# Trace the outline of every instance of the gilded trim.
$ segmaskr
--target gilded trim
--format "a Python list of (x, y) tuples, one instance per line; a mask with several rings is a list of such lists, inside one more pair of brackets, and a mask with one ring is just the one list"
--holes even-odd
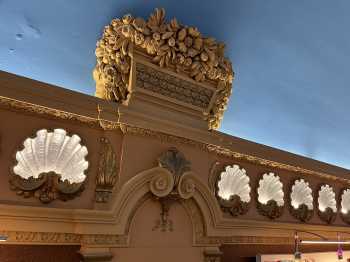
[(69, 112), (59, 110), (38, 105), (9, 98), (0, 96), (0, 107), (3, 108), (8, 109), (11, 111), (27, 113), (36, 115), (40, 115), (40, 116), (48, 119), (59, 120), (67, 120), (73, 122), (77, 122), (88, 126), (92, 128), (100, 128), (99, 120), (95, 118), (80, 115)]
[(195, 147), (201, 150), (209, 153), (213, 153), (219, 156), (225, 157), (230, 159), (244, 161), (250, 163), (255, 164), (266, 167), (271, 168), (288, 171), (304, 175), (309, 175), (316, 176), (320, 178), (350, 185), (350, 180), (348, 179), (325, 173), (306, 169), (298, 166), (294, 166), (265, 159), (254, 156), (241, 153), (233, 151), (227, 148), (224, 148), (220, 146), (211, 144), (207, 144), (190, 139), (172, 135), (166, 134), (162, 132), (155, 131), (148, 129), (121, 124), (120, 128), (124, 134), (140, 135), (139, 136), (155, 138), (163, 142), (176, 143), (183, 144)]
[(72, 233), (50, 232), (42, 232), (20, 231), (1, 231), (0, 234), (6, 236), (8, 243), (20, 243), (43, 244), (68, 244), (95, 245), (126, 246), (129, 238), (125, 235), (118, 235), (96, 234), (78, 234)]
[[(190, 139), (168, 134), (161, 132), (143, 128), (131, 126), (124, 124), (103, 119), (84, 116), (72, 113), (46, 107), (16, 100), (0, 96), (0, 107), (19, 112), (29, 113), (51, 119), (58, 120), (66, 120), (71, 122), (75, 122), (86, 125), (92, 128), (97, 128), (105, 130), (120, 130), (125, 134), (138, 135), (138, 136), (154, 138), (163, 142), (167, 142), (187, 145), (197, 148), (201, 150), (234, 160), (238, 160), (270, 168), (288, 171), (304, 175), (309, 175), (336, 182), (343, 183), (350, 185), (350, 180), (333, 175), (321, 172), (310, 170), (297, 166), (290, 165), (269, 160), (258, 157), (236, 152), (224, 147), (200, 142)], [(100, 108), (96, 109), (100, 112)]]

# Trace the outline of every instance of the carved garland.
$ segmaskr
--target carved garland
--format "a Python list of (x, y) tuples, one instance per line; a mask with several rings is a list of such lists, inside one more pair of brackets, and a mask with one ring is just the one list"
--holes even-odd
[(138, 48), (153, 57), (153, 62), (162, 67), (174, 68), (178, 72), (182, 72), (197, 81), (203, 81), (207, 80), (216, 81), (218, 84), (217, 96), (216, 101), (208, 117), (209, 128), (212, 129), (218, 128), (221, 119), (231, 93), (233, 77), (233, 72), (231, 63), (228, 59), (224, 57), (224, 51), (225, 45), (222, 43), (217, 43), (215, 39), (210, 37), (203, 37), (196, 27), (189, 27), (182, 25), (174, 18), (168, 23), (165, 20), (165, 13), (164, 9), (156, 9), (146, 22), (143, 18), (135, 18), (130, 15), (126, 15), (121, 19), (113, 19), (110, 25), (106, 26), (101, 40), (97, 41), (97, 47), (95, 52), (97, 59), (97, 64), (94, 70), (94, 78), (97, 83), (96, 95), (107, 100), (112, 100), (120, 102), (127, 99), (132, 56), (134, 48)]

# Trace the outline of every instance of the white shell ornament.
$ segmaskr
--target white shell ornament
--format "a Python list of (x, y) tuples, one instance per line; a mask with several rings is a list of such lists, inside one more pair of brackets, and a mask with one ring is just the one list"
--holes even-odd
[(313, 201), (312, 190), (310, 187), (308, 181), (307, 183), (304, 179), (300, 179), (295, 181), (292, 187), (290, 197), (291, 203), (290, 201), (291, 207), (291, 214), (298, 219), (304, 222), (308, 221), (312, 217), (313, 211)]
[(216, 184), (216, 195), (218, 199), (219, 203), (221, 207), (225, 212), (229, 212), (233, 216), (245, 214), (248, 210), (248, 205), (251, 200), (250, 191), (251, 193), (251, 188), (249, 184), (250, 180), (246, 173), (245, 169), (241, 168), (237, 165), (231, 166), (226, 166), (225, 170), (220, 175), (218, 180)]
[(69, 136), (65, 130), (61, 129), (56, 129), (52, 132), (42, 128), (42, 130), (37, 131), (35, 138), (28, 138), (24, 141), (22, 150), (16, 152), (16, 158), (17, 162), (13, 169), (13, 174), (10, 180), (13, 189), (20, 191), (27, 197), (33, 194), (39, 198), (42, 202), (47, 203), (57, 198), (61, 198), (65, 200), (70, 198), (81, 189), (82, 184), (86, 178), (86, 171), (89, 165), (86, 159), (88, 152), (87, 148), (80, 144), (81, 138), (77, 135)]
[(281, 181), (279, 176), (272, 173), (265, 173), (262, 177), (259, 182), (259, 186), (257, 190), (258, 196), (258, 211), (263, 215), (273, 219), (277, 218), (282, 215), (284, 204), (284, 198), (283, 185)]
[(341, 216), (344, 222), (350, 224), (350, 189), (345, 189), (342, 194), (341, 197)]
[(335, 197), (335, 193), (332, 187), (328, 185), (322, 185), (318, 193), (318, 208), (319, 212), (318, 212), (321, 219), (329, 224), (334, 221), (337, 210), (337, 205)]

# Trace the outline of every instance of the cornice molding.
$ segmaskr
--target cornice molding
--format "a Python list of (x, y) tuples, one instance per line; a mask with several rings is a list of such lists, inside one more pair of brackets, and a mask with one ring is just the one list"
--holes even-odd
[(29, 114), (39, 116), (47, 119), (56, 120), (66, 120), (72, 122), (78, 122), (79, 124), (83, 124), (91, 128), (100, 128), (99, 122), (97, 118), (89, 117), (76, 114), (39, 105), (21, 101), (6, 97), (0, 96), (0, 108), (9, 109), (7, 110)]
[(330, 181), (342, 183), (345, 185), (350, 185), (350, 179), (343, 178), (338, 176), (322, 172), (306, 169), (301, 167), (278, 162), (234, 151), (221, 145), (215, 145), (197, 141), (192, 139), (169, 134), (162, 132), (130, 125), (113, 121), (106, 120), (100, 117), (102, 110), (99, 105), (97, 106), (98, 116), (97, 118), (75, 114), (73, 113), (55, 109), (20, 101), (10, 98), (0, 96), (0, 108), (4, 108), (11, 111), (27, 113), (41, 117), (56, 120), (63, 120), (83, 124), (91, 128), (96, 128), (104, 130), (120, 130), (125, 134), (135, 135), (143, 137), (147, 137), (159, 140), (159, 141), (185, 145), (197, 148), (197, 149), (236, 161), (242, 161), (270, 168), (289, 171), (302, 175), (311, 176), (315, 176)]

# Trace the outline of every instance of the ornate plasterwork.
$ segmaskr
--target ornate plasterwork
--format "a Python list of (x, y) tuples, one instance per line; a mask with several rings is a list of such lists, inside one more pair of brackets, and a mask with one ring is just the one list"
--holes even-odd
[(160, 219), (157, 221), (153, 230), (159, 229), (164, 232), (173, 230), (173, 224), (169, 217), (169, 211), (172, 204), (177, 201), (182, 200), (189, 199), (193, 197), (195, 190), (195, 184), (193, 180), (193, 175), (190, 171), (190, 162), (186, 160), (185, 156), (175, 148), (170, 148), (162, 154), (158, 159), (158, 166), (164, 168), (170, 172), (159, 173), (153, 176), (149, 183), (151, 192), (160, 203), (161, 207)]
[(24, 179), (16, 174), (11, 174), (9, 182), (11, 190), (16, 191), (17, 195), (21, 195), (26, 198), (34, 196), (34, 197), (38, 198), (41, 202), (46, 204), (51, 202), (56, 199), (59, 199), (65, 201), (72, 199), (79, 195), (84, 189), (84, 182), (80, 183), (69, 183), (67, 180), (63, 181), (60, 180), (60, 176), (53, 172), (43, 173), (37, 178), (30, 177), (29, 179)]
[(171, 135), (161, 132), (143, 128), (121, 124), (120, 127), (121, 131), (125, 134), (129, 134), (136, 135), (144, 137), (150, 137), (158, 140), (162, 142), (182, 144), (197, 148), (203, 151), (215, 154), (219, 156), (234, 160), (241, 161), (266, 167), (271, 168), (293, 172), (298, 174), (314, 176), (318, 177), (325, 180), (342, 183), (346, 185), (350, 185), (350, 180), (345, 178), (334, 175), (316, 171), (307, 169), (300, 167), (265, 159), (251, 155), (246, 154), (234, 151), (228, 148), (223, 147), (218, 145), (208, 144), (179, 136)]
[(178, 183), (180, 178), (185, 172), (190, 171), (191, 167), (189, 166), (191, 166), (190, 162), (186, 159), (183, 153), (179, 151), (175, 148), (170, 148), (170, 149), (163, 153), (158, 159), (158, 164), (159, 166), (169, 170), (174, 176), (174, 181), (177, 186)]
[(210, 37), (203, 37), (196, 27), (189, 27), (179, 24), (174, 17), (169, 23), (165, 21), (165, 13), (164, 9), (156, 9), (146, 22), (143, 18), (135, 18), (130, 15), (126, 15), (121, 19), (113, 19), (110, 25), (106, 26), (102, 38), (97, 43), (97, 47), (95, 52), (97, 59), (97, 64), (94, 70), (94, 78), (97, 84), (96, 95), (102, 98), (110, 100), (121, 101), (126, 100), (129, 93), (129, 81), (131, 66), (131, 61), (134, 53), (134, 49), (139, 49), (151, 57), (151, 61), (161, 67), (166, 67), (188, 76), (198, 82), (207, 81), (213, 81), (217, 85), (216, 96), (216, 100), (208, 116), (208, 124), (210, 129), (218, 128), (221, 119), (231, 93), (233, 74), (231, 62), (224, 55), (225, 44), (221, 43), (217, 43), (215, 39)]
[(25, 197), (29, 197), (33, 196), (37, 198), (43, 203), (49, 203), (56, 199), (67, 200), (72, 199), (78, 195), (83, 191), (86, 178), (86, 171), (88, 167), (88, 162), (85, 158), (88, 153), (87, 148), (80, 144), (81, 138), (77, 135), (68, 135), (66, 131), (62, 129), (55, 129), (51, 132), (45, 129), (36, 132), (36, 136), (26, 139), (23, 144), (21, 149), (15, 153), (16, 162), (13, 168), (12, 166), (9, 180), (11, 189), (15, 191), (18, 195), (22, 195)]
[(309, 183), (307, 182), (303, 179), (298, 179), (294, 181), (290, 189), (289, 200), (289, 209), (291, 214), (296, 218), (302, 222), (306, 222), (310, 220), (314, 214), (312, 189), (309, 187)]
[(160, 94), (169, 98), (173, 98), (185, 103), (204, 109), (208, 109), (210, 102), (212, 99), (214, 94), (213, 90), (197, 85), (195, 85), (188, 81), (182, 80), (176, 77), (156, 70), (151, 67), (146, 66), (140, 63), (137, 63), (136, 68), (136, 81), (137, 87), (156, 93)]
[(0, 96), (0, 107), (8, 109), (17, 112), (22, 112), (50, 119), (60, 120), (64, 120), (75, 123), (87, 125), (92, 128), (97, 128), (107, 130), (120, 130), (125, 134), (129, 134), (157, 139), (162, 142), (172, 143), (190, 146), (206, 152), (212, 153), (218, 156), (234, 160), (242, 161), (266, 167), (293, 172), (302, 175), (311, 176), (315, 176), (325, 180), (341, 183), (345, 185), (350, 185), (350, 180), (331, 174), (307, 169), (297, 166), (282, 163), (234, 151), (227, 147), (200, 142), (192, 139), (186, 138), (144, 128), (137, 127), (107, 120), (79, 115), (69, 112), (62, 111), (16, 100)]
[(113, 147), (108, 139), (104, 137), (101, 137), (100, 140), (101, 147), (100, 156), (96, 181), (95, 198), (96, 202), (108, 202), (109, 199), (113, 191), (113, 189), (119, 178), (119, 172), (117, 164), (117, 158), (115, 153)]
[(222, 210), (229, 213), (233, 216), (243, 215), (248, 212), (249, 208), (249, 204), (251, 199), (250, 195), (251, 189), (249, 183), (249, 178), (247, 175), (245, 170), (237, 165), (231, 166), (226, 166), (225, 170), (216, 175), (215, 190), (215, 195), (219, 203)]
[(7, 236), (7, 242), (12, 243), (24, 243), (47, 244), (68, 244), (95, 245), (126, 246), (129, 238), (125, 235), (89, 234), (62, 233), (58, 232), (42, 232), (20, 231), (1, 231), (0, 234)]
[(58, 120), (65, 120), (73, 122), (77, 122), (77, 123), (86, 125), (92, 128), (100, 128), (99, 120), (95, 118), (76, 114), (73, 113), (46, 107), (35, 104), (25, 102), (5, 97), (0, 96), (0, 107), (23, 113), (32, 114), (49, 119)]
[(223, 254), (219, 249), (218, 247), (206, 247), (203, 252), (204, 258), (204, 262), (220, 262)]
[(267, 217), (271, 219), (275, 219), (281, 216), (283, 212), (284, 206), (284, 198), (283, 185), (281, 181), (279, 176), (272, 173), (265, 173), (259, 181), (259, 185), (257, 189), (257, 209), (260, 214)]
[(319, 190), (318, 191), (318, 200), (317, 198), (318, 206), (318, 214), (321, 220), (322, 220), (328, 224), (330, 224), (334, 222), (336, 218), (337, 212), (337, 205), (336, 200), (335, 193), (333, 189), (330, 185), (326, 184), (325, 185), (321, 185)]

